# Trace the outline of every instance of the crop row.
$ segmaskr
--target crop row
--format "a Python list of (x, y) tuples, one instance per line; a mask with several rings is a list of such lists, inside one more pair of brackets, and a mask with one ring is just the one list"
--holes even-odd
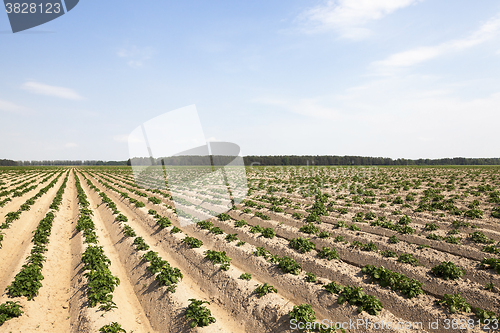
[[(50, 211), (46, 215), (39, 223), (34, 232), (32, 239), (33, 246), (31, 252), (19, 273), (15, 276), (14, 280), (6, 289), (8, 293), (11, 297), (18, 297), (25, 296), (29, 301), (38, 295), (39, 290), (42, 286), (41, 282), (44, 278), (42, 274), (43, 263), (46, 259), (45, 255), (49, 242), (52, 226), (55, 216), (54, 212), (59, 210), (59, 208), (68, 178), (67, 174), (55, 197), (50, 207)], [(0, 325), (9, 319), (22, 315), (21, 307), (17, 302), (8, 302), (0, 305)]]

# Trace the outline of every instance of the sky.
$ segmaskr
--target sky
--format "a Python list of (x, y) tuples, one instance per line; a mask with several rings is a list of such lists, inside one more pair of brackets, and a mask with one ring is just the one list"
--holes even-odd
[(171, 111), (195, 105), (206, 141), (229, 141), (240, 146), (242, 155), (354, 155), (399, 158), (500, 157), (500, 2), (492, 0), (373, 0), (176, 1), (154, 0), (145, 2), (112, 0), (82, 0), (73, 10), (57, 19), (24, 32), (12, 33), (6, 12), (0, 14), (0, 158), (19, 160), (125, 160), (129, 157), (128, 136), (142, 124)]

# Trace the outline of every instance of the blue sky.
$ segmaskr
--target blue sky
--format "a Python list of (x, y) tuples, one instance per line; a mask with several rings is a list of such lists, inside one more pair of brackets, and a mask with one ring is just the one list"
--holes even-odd
[(413, 158), (465, 157), (499, 157), (500, 91), (500, 2), (488, 0), (476, 1), (447, 0), (227, 1), (154, 1), (84, 0), (65, 16), (27, 31), (12, 35), (6, 12), (0, 15), (0, 157), (19, 160), (62, 159), (123, 160), (129, 158), (127, 136), (140, 124), (169, 111), (195, 104), (207, 139), (234, 142), (241, 147), (243, 155), (353, 155)]

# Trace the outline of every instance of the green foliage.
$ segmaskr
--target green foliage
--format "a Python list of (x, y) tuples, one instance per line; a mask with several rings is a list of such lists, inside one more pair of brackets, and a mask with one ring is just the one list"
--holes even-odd
[(371, 241), (368, 243), (363, 245), (361, 248), (362, 251), (368, 251), (377, 252), (377, 248), (373, 241)]
[(479, 319), (480, 323), (484, 324), (486, 323), (490, 324), (493, 323), (494, 320), (498, 319), (495, 313), (491, 311), (487, 311), (479, 308), (475, 308), (474, 310), (475, 314)]
[(317, 278), (315, 274), (311, 272), (307, 272), (306, 274), (305, 272), (305, 278), (306, 282), (313, 283), (317, 281)]
[(204, 243), (200, 240), (194, 237), (186, 236), (182, 241), (192, 248), (200, 248), (203, 244)]
[(239, 278), (243, 280), (251, 280), (252, 277), (250, 273), (244, 273), (242, 274), (241, 274)]
[(248, 224), (247, 223), (245, 220), (238, 220), (240, 221), (235, 221), (234, 224), (236, 227), (242, 227)]
[(381, 251), (380, 254), (385, 257), (398, 257), (397, 253), (391, 250), (383, 250), (385, 251)]
[(182, 230), (175, 226), (171, 229), (170, 233), (174, 234), (177, 233), (182, 232)]
[(238, 237), (236, 233), (234, 234), (228, 234), (225, 238), (226, 241), (229, 242), (235, 241), (238, 240)]
[(217, 227), (214, 227), (210, 229), (210, 232), (217, 235), (225, 233), (224, 232), (221, 228)]
[(254, 215), (262, 219), (263, 220), (270, 220), (270, 217), (260, 212), (255, 212), (255, 214)]
[(489, 244), (494, 243), (494, 240), (489, 238), (486, 236), (485, 236), (483, 232), (477, 231), (475, 232), (474, 232), (469, 235), (471, 240), (476, 243)]
[(357, 225), (353, 224), (351, 225), (350, 225), (348, 229), (354, 231), (359, 231), (361, 230)]
[[(311, 305), (307, 304), (300, 304), (302, 305), (297, 305), (293, 307), (293, 310), (289, 312), (289, 316), (291, 320), (295, 320), (297, 324), (302, 323), (300, 326), (304, 326), (308, 323), (313, 323), (317, 320), (316, 319), (315, 313)], [(298, 330), (301, 331), (305, 331), (303, 330)]]
[(345, 242), (346, 240), (344, 236), (342, 235), (337, 235), (334, 239), (335, 242)]
[(409, 264), (413, 266), (418, 266), (419, 264), (418, 260), (411, 254), (409, 253), (404, 253), (399, 256), (398, 261), (400, 262)]
[(122, 328), (122, 327), (119, 323), (115, 322), (110, 323), (112, 324), (105, 325), (99, 329), (99, 332), (108, 333), (126, 333), (126, 330)]
[(122, 222), (128, 222), (128, 218), (124, 215), (120, 213), (120, 215), (119, 213), (117, 217), (116, 215), (115, 221)]
[(323, 247), (322, 250), (317, 252), (318, 257), (327, 259), (328, 260), (336, 259), (340, 259), (340, 258), (337, 252), (334, 248)]
[(263, 284), (258, 286), (254, 291), (258, 296), (259, 298), (272, 292), (277, 293), (277, 289), (272, 286), (273, 285), (269, 285), (266, 283)]
[(168, 292), (174, 293), (176, 288), (176, 284), (183, 278), (181, 271), (177, 268), (172, 267), (167, 263), (162, 266), (162, 267), (159, 273), (155, 278), (161, 286), (166, 286)]
[(255, 225), (257, 226), (252, 226), (249, 231), (251, 233), (262, 233), (264, 229), (264, 228), (259, 225)]
[(270, 228), (264, 228), (262, 231), (262, 235), (263, 237), (271, 239), (275, 237), (276, 235), (276, 233), (274, 229), (269, 227)]
[(221, 264), (221, 269), (226, 270), (230, 269), (229, 268), (230, 263), (231, 259), (227, 256), (225, 251), (220, 252), (211, 250), (208, 250), (204, 252), (206, 258), (211, 261), (214, 265), (219, 264)]
[(308, 223), (308, 224), (301, 226), (299, 229), (300, 232), (311, 234), (316, 234), (319, 232), (319, 228), (312, 224), (313, 223)]
[(347, 302), (352, 305), (358, 305), (358, 312), (366, 311), (368, 313), (372, 315), (378, 315), (383, 308), (382, 303), (375, 296), (371, 295), (367, 295), (363, 292), (361, 287), (345, 286), (344, 289), (338, 299), (338, 304), (342, 305), (343, 303)]
[(390, 239), (388, 240), (390, 244), (396, 244), (400, 242), (400, 240), (394, 235), (388, 238)]
[(487, 258), (489, 259), (484, 258), (481, 262), (479, 267), (483, 269), (494, 269), (499, 275), (500, 273), (500, 259), (494, 258)]
[(459, 237), (454, 237), (450, 235), (444, 238), (444, 239), (447, 243), (454, 244), (459, 244), (460, 246), (461, 242), (461, 238)]
[(22, 270), (15, 276), (14, 280), (11, 285), (6, 288), (10, 296), (15, 297), (26, 296), (28, 300), (32, 300), (38, 293), (39, 290), (42, 286), (41, 280), (45, 279), (41, 273), (41, 266), (34, 264), (26, 264), (28, 265), (23, 265)]
[(245, 244), (247, 242), (243, 241), (239, 241), (236, 245), (238, 247), (239, 247)]
[(319, 238), (328, 238), (332, 236), (332, 234), (326, 231), (321, 231), (318, 235)]
[(207, 220), (205, 220), (203, 221), (197, 222), (197, 227), (198, 225), (201, 229), (210, 230), (214, 226), (212, 222)]
[(226, 221), (231, 219), (231, 218), (228, 214), (222, 213), (218, 216), (218, 217), (220, 221)]
[(13, 318), (18, 317), (23, 313), (22, 308), (18, 301), (12, 302), (14, 301), (6, 301), (5, 303), (1, 304), (0, 305), (0, 326), (8, 320)]
[(336, 283), (336, 282), (333, 281), (323, 286), (324, 289), (333, 294), (338, 294), (342, 292), (344, 288), (342, 285)]
[(278, 267), (285, 273), (289, 273), (294, 275), (298, 275), (302, 270), (301, 266), (293, 259), (289, 257), (285, 256), (285, 257), (279, 259), (278, 263)]
[(431, 271), (435, 276), (443, 278), (445, 280), (456, 280), (460, 278), (465, 274), (465, 270), (463, 268), (456, 266), (453, 262), (449, 261), (450, 262), (443, 262), (439, 265), (436, 266), (431, 269)]
[(407, 225), (412, 222), (411, 218), (406, 215), (403, 215), (400, 219), (398, 223), (402, 225)]
[(493, 283), (487, 283), (484, 288), (487, 290), (492, 291), (493, 291), (495, 287)]
[(207, 326), (212, 323), (216, 322), (215, 318), (211, 316), (211, 311), (202, 304), (206, 304), (210, 305), (209, 301), (204, 301), (193, 299), (189, 299), (190, 303), (185, 313), (186, 319), (191, 320), (190, 325), (191, 328)]
[(163, 229), (168, 227), (172, 225), (172, 224), (169, 218), (160, 216), (157, 220), (157, 224)]
[(431, 240), (435, 240), (439, 241), (444, 239), (443, 237), (432, 233), (430, 233), (426, 238)]
[(424, 229), (426, 231), (434, 231), (440, 228), (439, 226), (434, 223), (426, 223)]
[(300, 238), (296, 238), (289, 241), (289, 245), (296, 250), (297, 250), (302, 253), (305, 253), (315, 249), (315, 244), (308, 238), (304, 238), (298, 237)]
[(300, 213), (296, 212), (292, 214), (292, 217), (296, 219), (302, 219), (303, 217), (304, 216)]
[(483, 246), (482, 251), (484, 252), (491, 253), (499, 255), (500, 253), (500, 249), (499, 249), (494, 245), (485, 245), (487, 246)]
[(442, 300), (441, 301), (437, 301), (438, 304), (442, 304), (448, 306), (450, 313), (462, 312), (466, 312), (467, 313), (471, 312), (471, 306), (466, 301), (460, 294), (444, 294), (444, 296)]
[(149, 245), (147, 245), (142, 237), (136, 237), (133, 242), (136, 247), (137, 250), (145, 251), (149, 249)]
[(409, 298), (412, 298), (425, 293), (422, 289), (422, 283), (414, 279), (411, 279), (404, 275), (387, 269), (382, 266), (378, 267), (371, 265), (367, 265), (362, 268), (362, 273), (369, 275), (371, 279), (376, 281), (383, 287), (389, 287), (394, 290), (398, 290), (400, 291)]
[(124, 230), (123, 232), (126, 237), (135, 237), (136, 235), (135, 231), (128, 225), (124, 225)]

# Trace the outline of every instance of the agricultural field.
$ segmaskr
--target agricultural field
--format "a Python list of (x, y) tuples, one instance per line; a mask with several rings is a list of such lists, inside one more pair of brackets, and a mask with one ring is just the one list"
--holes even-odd
[[(164, 173), (153, 172), (137, 181), (131, 167), (60, 167), (18, 168), (0, 168), (0, 332), (378, 332), (382, 330), (404, 332), (478, 332), (499, 329), (500, 294), (500, 167), (246, 167), (245, 193), (241, 193), (242, 186), (231, 189), (231, 175), (225, 176), (227, 187), (224, 191), (204, 180), (197, 183), (204, 191), (197, 191), (191, 186), (164, 184)], [(196, 166), (181, 171), (196, 183)]]

